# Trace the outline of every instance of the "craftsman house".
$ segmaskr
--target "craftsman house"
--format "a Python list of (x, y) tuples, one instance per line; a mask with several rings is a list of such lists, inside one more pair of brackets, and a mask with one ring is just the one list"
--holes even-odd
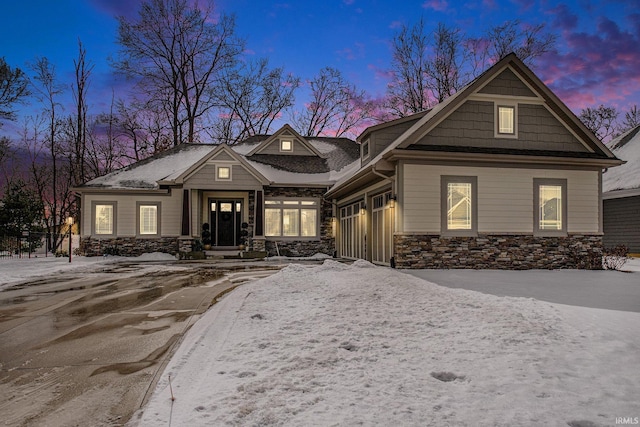
[(82, 201), (82, 250), (95, 256), (116, 245), (125, 253), (189, 251), (202, 235), (203, 224), (209, 224), (213, 248), (231, 248), (245, 243), (254, 250), (307, 256), (319, 252), (406, 268), (594, 268), (602, 243), (601, 170), (621, 163), (515, 55), (509, 55), (454, 95), (428, 111), (370, 127), (354, 141), (338, 138), (303, 137), (287, 124), (270, 136), (256, 136), (235, 146), (186, 144), (89, 182), (77, 189)]

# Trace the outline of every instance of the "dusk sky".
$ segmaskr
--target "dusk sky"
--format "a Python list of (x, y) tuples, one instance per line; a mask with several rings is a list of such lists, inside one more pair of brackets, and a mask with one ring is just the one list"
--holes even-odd
[[(596, 107), (600, 104), (613, 105), (623, 111), (640, 102), (640, 0), (572, 0), (562, 1), (540, 0), (344, 0), (306, 1), (217, 0), (217, 12), (236, 15), (237, 34), (247, 40), (247, 55), (269, 58), (271, 67), (281, 66), (304, 80), (313, 77), (324, 66), (339, 68), (347, 78), (374, 97), (383, 97), (388, 80), (386, 76), (391, 65), (390, 40), (402, 24), (414, 24), (423, 15), (430, 30), (439, 22), (459, 26), (469, 36), (479, 37), (488, 26), (515, 19), (531, 24), (546, 23), (547, 29), (558, 36), (556, 50), (537, 61), (534, 70), (577, 115), (584, 107)], [(0, 36), (3, 41), (0, 53), (12, 67), (26, 68), (26, 63), (44, 55), (55, 64), (60, 79), (67, 83), (72, 81), (73, 61), (77, 56), (77, 43), (80, 38), (87, 51), (87, 57), (95, 66), (89, 91), (90, 114), (105, 110), (113, 90), (121, 98), (122, 79), (114, 76), (106, 58), (117, 54), (116, 36), (118, 15), (136, 18), (139, 0), (33, 0), (24, 2), (4, 2), (0, 23)], [(305, 101), (304, 92), (298, 92), (298, 101)]]

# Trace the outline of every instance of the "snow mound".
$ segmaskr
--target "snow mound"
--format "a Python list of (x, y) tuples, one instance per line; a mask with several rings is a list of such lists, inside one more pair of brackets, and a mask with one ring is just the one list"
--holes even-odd
[[(555, 305), (529, 299), (501, 298), (470, 291), (444, 288), (389, 268), (359, 265), (349, 266), (328, 259), (322, 266), (308, 267), (292, 264), (273, 276), (238, 288), (220, 301), (192, 328), (160, 380), (156, 390), (139, 421), (141, 426), (190, 425), (280, 425), (284, 426), (365, 425), (565, 425), (575, 419), (612, 424), (617, 414), (637, 413), (637, 387), (640, 382), (638, 351), (624, 344), (568, 325)], [(175, 402), (171, 403), (168, 374), (171, 378)]]

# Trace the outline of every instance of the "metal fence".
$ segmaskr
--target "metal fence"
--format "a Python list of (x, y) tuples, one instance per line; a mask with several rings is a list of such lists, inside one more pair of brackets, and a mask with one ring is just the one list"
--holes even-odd
[(0, 234), (0, 259), (56, 256), (68, 256), (68, 244), (69, 234), (57, 235), (57, 247), (52, 247), (53, 237), (51, 234), (40, 232), (23, 232), (20, 236)]

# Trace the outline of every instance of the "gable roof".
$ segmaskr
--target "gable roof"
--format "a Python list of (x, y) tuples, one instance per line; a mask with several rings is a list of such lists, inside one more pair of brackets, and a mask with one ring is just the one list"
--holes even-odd
[(353, 173), (359, 161), (359, 146), (355, 141), (345, 138), (317, 137), (308, 138), (306, 142), (322, 156), (285, 156), (261, 154), (249, 157), (246, 155), (272, 137), (271, 135), (256, 135), (234, 146), (205, 144), (182, 144), (92, 180), (76, 188), (77, 191), (90, 190), (158, 190), (163, 186), (180, 185), (192, 174), (209, 162), (215, 162), (218, 158), (225, 162), (231, 161), (240, 164), (264, 185), (301, 185), (308, 184), (313, 185), (330, 186), (345, 175)]
[(142, 189), (147, 190), (160, 189), (159, 182), (181, 174), (194, 164), (212, 151), (217, 146), (194, 144), (181, 144), (143, 160), (129, 165), (105, 175), (96, 178), (78, 187), (78, 189), (88, 188), (99, 189)]
[(640, 125), (611, 140), (609, 145), (614, 153), (622, 160), (626, 162), (624, 165), (614, 168), (606, 170), (603, 174), (603, 192), (608, 192), (612, 194), (604, 196), (608, 198), (612, 196), (619, 195), (620, 197), (636, 195), (640, 195)]
[[(587, 163), (604, 167), (617, 165), (621, 163), (615, 156), (575, 115), (516, 55), (511, 53), (488, 69), (478, 77), (454, 94), (429, 110), (414, 116), (410, 116), (405, 119), (424, 114), (419, 120), (351, 177), (347, 177), (337, 182), (327, 194), (329, 198), (345, 191), (349, 187), (356, 187), (358, 179), (363, 183), (367, 174), (376, 174), (382, 171), (380, 167), (376, 168), (376, 163), (387, 169), (389, 160), (394, 160), (394, 155), (401, 151), (407, 156), (418, 156), (425, 151), (434, 152), (434, 157), (444, 158), (451, 153), (468, 153), (469, 157), (479, 161), (485, 155), (497, 159), (499, 155), (506, 161), (512, 162), (523, 161), (543, 162), (543, 158), (558, 157), (566, 157), (568, 162), (571, 158), (577, 161), (582, 160)], [(429, 146), (413, 147), (413, 144), (421, 139), (465, 102), (471, 96), (481, 90), (506, 69), (520, 77), (522, 81), (531, 92), (541, 98), (557, 117), (587, 148), (588, 154), (571, 153), (570, 157), (565, 153), (531, 150), (516, 150), (480, 149), (472, 147)], [(374, 127), (364, 131), (369, 132), (378, 129)], [(557, 159), (552, 163), (561, 163)]]
[(303, 137), (288, 124), (284, 124), (279, 130), (277, 130), (274, 134), (270, 136), (260, 144), (247, 154), (247, 156), (252, 156), (259, 153), (270, 145), (274, 142), (277, 141), (279, 137), (286, 133), (293, 135), (295, 139), (299, 141), (302, 145), (314, 155), (321, 158), (324, 156)]
[(182, 184), (191, 175), (201, 168), (210, 160), (214, 159), (222, 154), (230, 157), (233, 161), (237, 162), (243, 167), (260, 182), (264, 185), (269, 184), (269, 180), (246, 161), (246, 160), (236, 153), (225, 144), (222, 144), (217, 146), (206, 155), (192, 165), (187, 169), (178, 175), (173, 174), (164, 179), (160, 184)]

